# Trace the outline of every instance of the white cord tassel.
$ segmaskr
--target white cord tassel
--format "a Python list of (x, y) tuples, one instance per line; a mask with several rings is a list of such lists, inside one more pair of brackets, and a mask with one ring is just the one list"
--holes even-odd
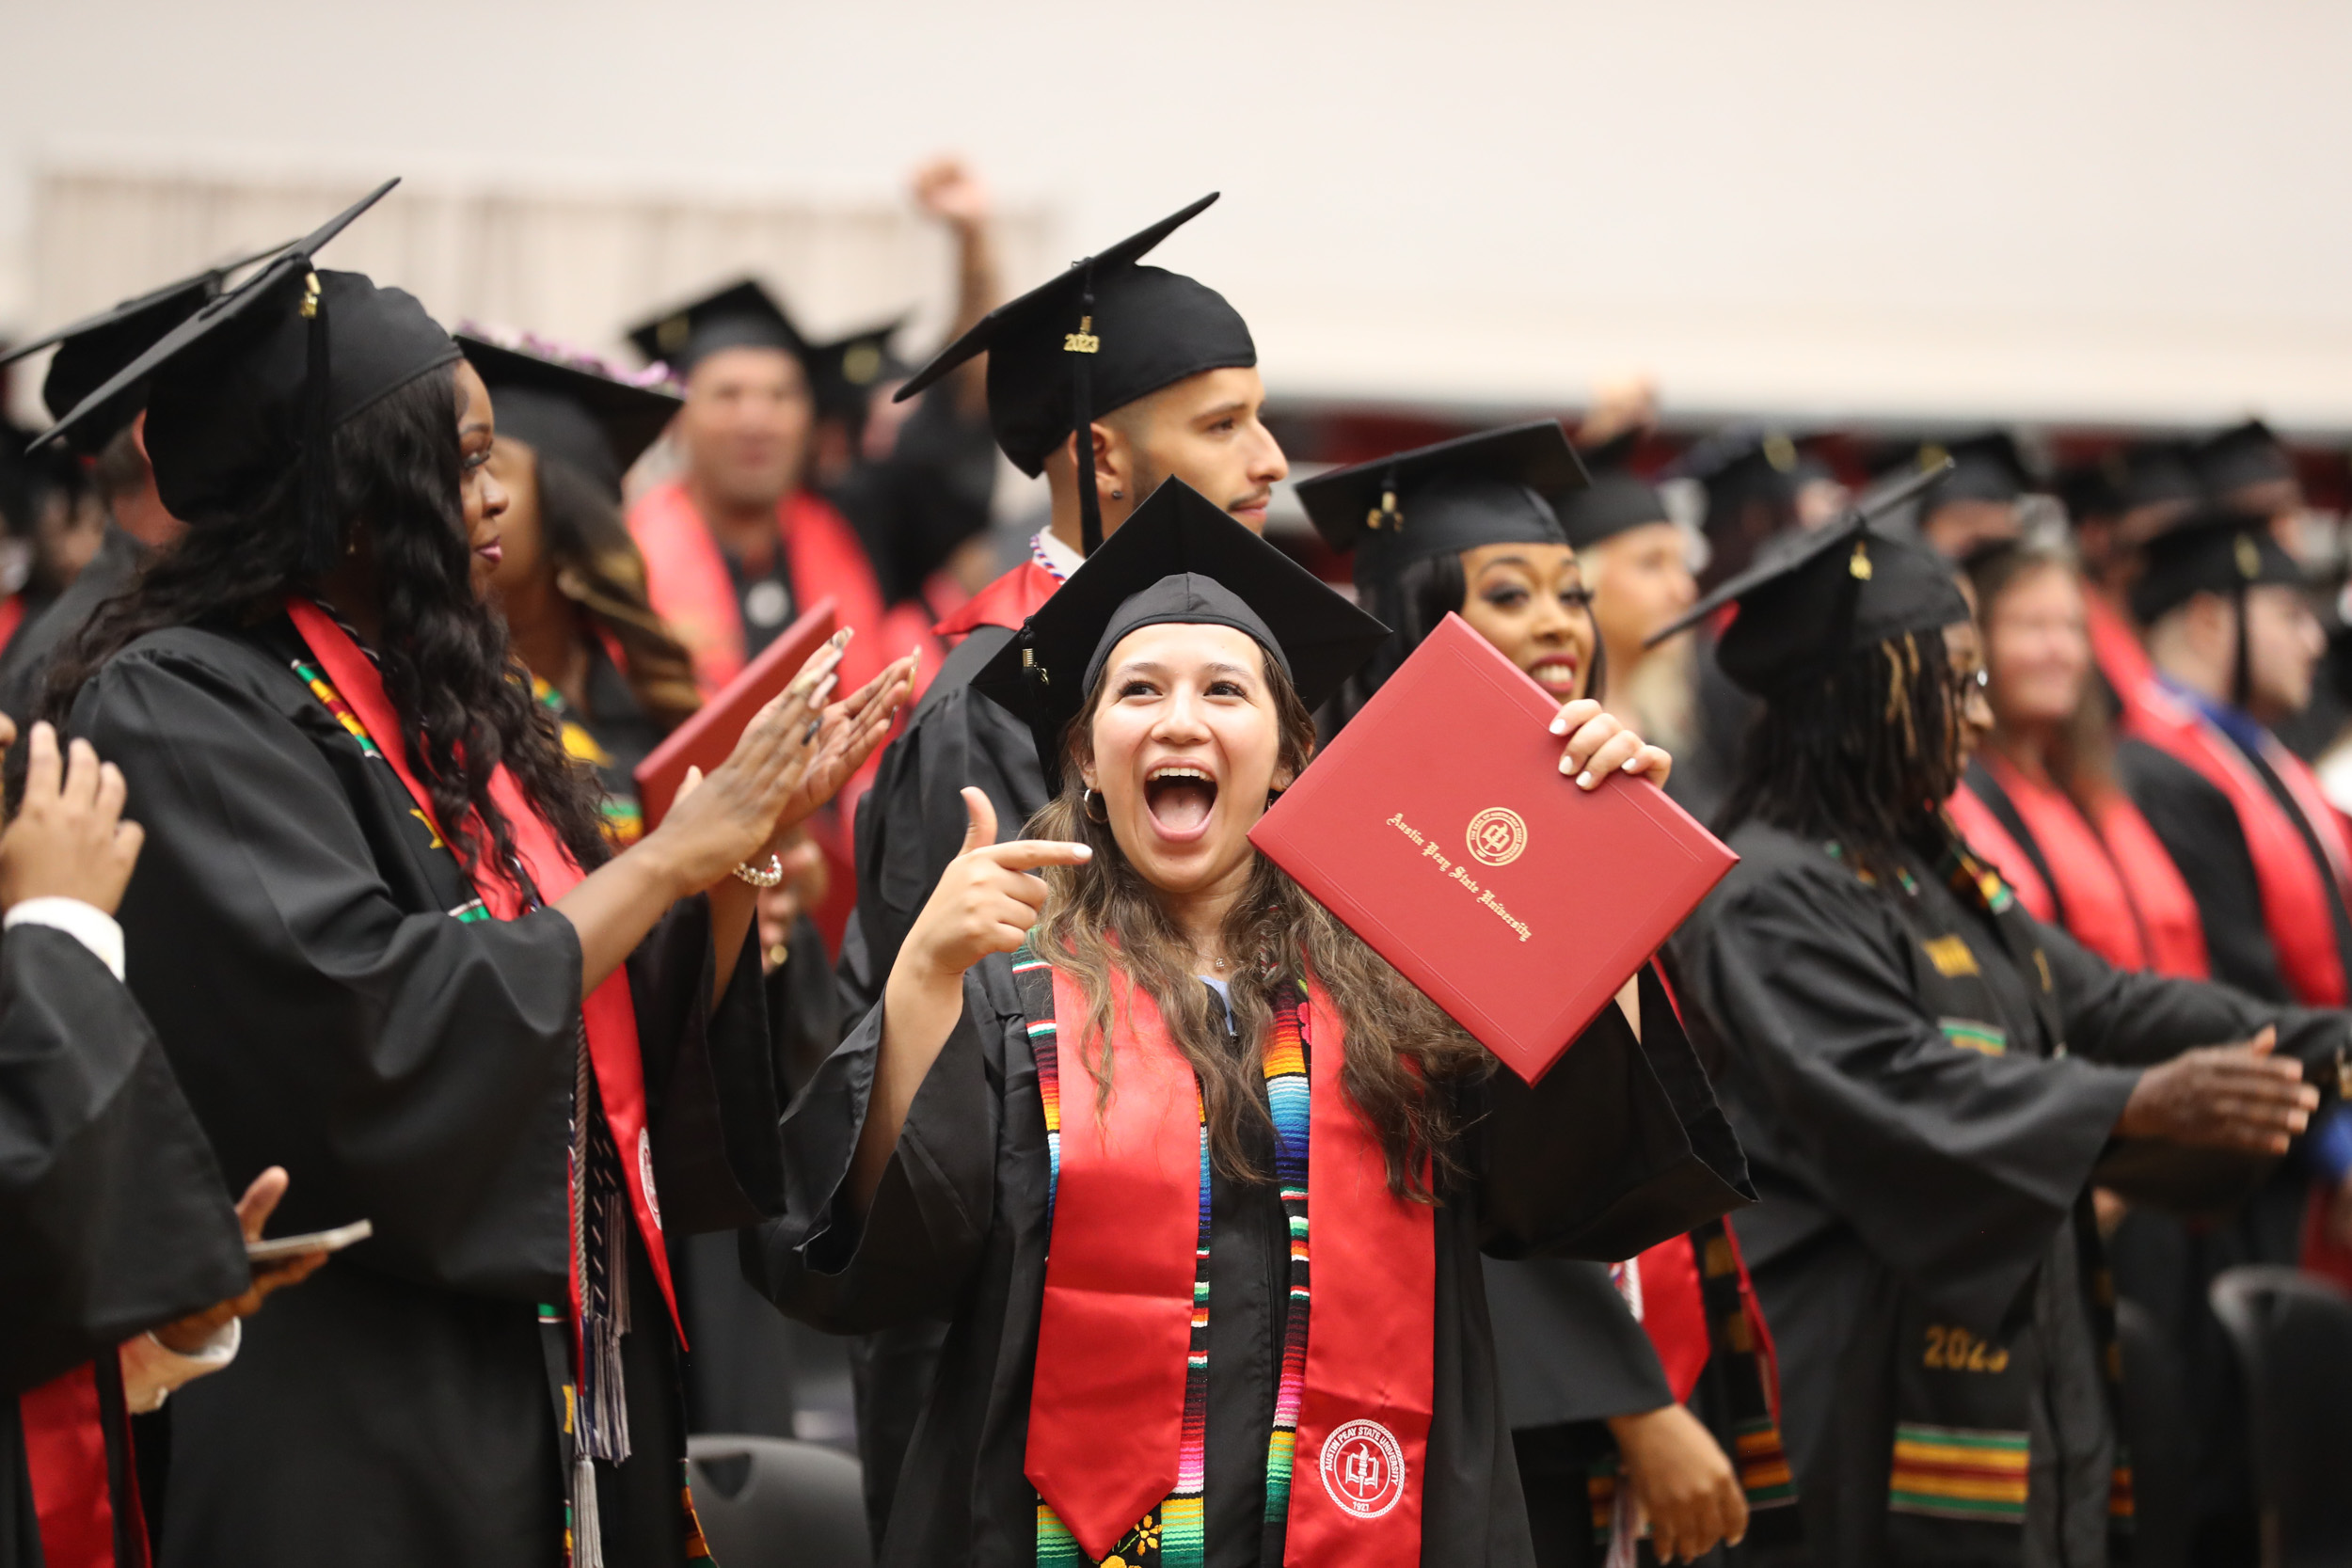
[(573, 1478), (573, 1535), (572, 1568), (605, 1568), (605, 1559), (601, 1544), (600, 1519), (593, 1461), (582, 1453), (576, 1461)]

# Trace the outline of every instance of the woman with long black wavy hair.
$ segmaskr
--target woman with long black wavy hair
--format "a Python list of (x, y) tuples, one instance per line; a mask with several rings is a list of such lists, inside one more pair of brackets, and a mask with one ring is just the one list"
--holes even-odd
[(831, 647), (747, 730), (735, 753), (634, 847), (609, 852), (592, 777), (567, 764), (481, 597), (506, 499), (485, 467), (496, 428), (483, 384), (412, 297), (309, 261), (330, 225), (157, 346), (88, 404), (149, 384), (148, 445), (161, 496), (190, 531), (59, 657), (47, 704), (121, 763), (148, 848), (122, 910), (134, 985), (227, 1172), (289, 1167), (295, 1229), (368, 1218), (375, 1233), (331, 1268), (304, 1309), (252, 1336), (238, 1377), (175, 1409), (162, 1538), (165, 1563), (679, 1563), (702, 1554), (683, 1482), (666, 1235), (736, 1226), (781, 1204), (774, 1073), (749, 942), (753, 888), (779, 833), (816, 806), (876, 742), (898, 690), (885, 679), (829, 707)]

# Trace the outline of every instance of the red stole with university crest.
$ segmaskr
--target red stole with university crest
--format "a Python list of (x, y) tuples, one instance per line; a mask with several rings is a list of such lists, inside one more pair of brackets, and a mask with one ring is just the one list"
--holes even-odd
[[(1069, 1069), (1060, 1094), (1059, 1161), (1025, 1459), (1026, 1475), (1092, 1561), (1109, 1555), (1129, 1527), (1178, 1488), (1203, 1175), (1196, 1079), (1150, 995), (1114, 974), (1110, 1100), (1099, 1105), (1091, 1076)], [(1309, 1044), (1308, 1238), (1312, 1277), (1307, 1348), (1291, 1470), (1285, 1562), (1304, 1568), (1416, 1568), (1422, 1558), (1422, 1489), (1434, 1384), (1435, 1210), (1391, 1194), (1382, 1149), (1340, 1083), (1345, 1045), (1339, 1013), (1319, 983), (1310, 983), (1302, 1022)], [(1083, 990), (1057, 969), (1053, 977), (1056, 1016), (1069, 1030), (1062, 1063), (1100, 1060), (1099, 1049), (1080, 1050), (1078, 1022), (1089, 1016)]]

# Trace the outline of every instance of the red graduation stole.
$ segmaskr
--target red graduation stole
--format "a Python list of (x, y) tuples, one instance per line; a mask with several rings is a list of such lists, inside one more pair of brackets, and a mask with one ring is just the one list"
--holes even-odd
[(2275, 743), (2265, 748), (2264, 759), (2287, 785), (2327, 857), (2316, 863), (2289, 814), (2233, 743), (2190, 705), (2152, 680), (2125, 715), (2126, 732), (2168, 752), (2203, 776), (2230, 799), (2248, 843), (2268, 930), (2284, 977), (2298, 1002), (2314, 1006), (2344, 1006), (2347, 999), (2346, 974), (2337, 942), (2330, 899), (2343, 896), (2343, 828), (2300, 763)]
[[(1059, 1166), (1025, 1464), (1027, 1479), (1095, 1561), (1178, 1485), (1202, 1179), (1196, 1080), (1150, 995), (1113, 973), (1114, 1070), (1110, 1102), (1099, 1106), (1092, 1084), (1071, 1071), (1060, 1102)], [(1285, 1561), (1302, 1568), (1417, 1568), (1422, 1559), (1421, 1497), (1434, 1382), (1435, 1212), (1397, 1198), (1389, 1191), (1383, 1152), (1341, 1085), (1344, 1037), (1339, 1014), (1319, 984), (1311, 982), (1309, 1193), (1313, 1298), (1291, 1479)], [(1053, 977), (1057, 1020), (1088, 1018), (1085, 992), (1057, 968)]]
[[(648, 1259), (683, 1345), (684, 1339), (654, 1189), (640, 1041), (626, 966), (616, 969), (582, 1001), (582, 1018), (598, 1093)], [(410, 768), (398, 721), (374, 664), (315, 602), (298, 597), (288, 600), (288, 614), (332, 685), (371, 736), (412, 800), (421, 817), (445, 842), (428, 794)], [(503, 763), (493, 774), (489, 791), (507, 821), (516, 853), (540, 897), (551, 905), (582, 879), (582, 871)], [(499, 920), (514, 920), (528, 911), (520, 885), (490, 866), (486, 855), (478, 860), (469, 879), (486, 909)], [(476, 840), (487, 849), (487, 833)], [(577, 1323), (580, 1303), (572, 1303)]]
[[(721, 550), (680, 481), (671, 481), (650, 490), (630, 510), (627, 523), (644, 559), (650, 603), (689, 652), (703, 697), (710, 698), (744, 668), (748, 657), (735, 586)], [(857, 632), (841, 660), (839, 689), (844, 693), (857, 689), (914, 640), (902, 633), (922, 630), (919, 611), (909, 627), (887, 614), (872, 569), (852, 529), (836, 509), (811, 491), (798, 490), (777, 506), (776, 531), (797, 598), (804, 605), (829, 595), (834, 599), (838, 623)]]
[[(116, 1526), (100, 1402), (102, 1395), (95, 1365), (87, 1363), (54, 1380), (21, 1395), (18, 1403), (40, 1540), (48, 1568), (117, 1568)], [(144, 1527), (131, 1533), (143, 1544)]]
[[(2058, 787), (2029, 780), (2005, 758), (1988, 751), (1979, 756), (2058, 882), (2056, 898), (2043, 887), (2030, 857), (2001, 828), (1995, 816), (1963, 785), (1951, 801), (1965, 838), (1985, 850), (2035, 918), (2052, 922), (2061, 899), (2068, 931), (2119, 968), (2201, 979), (2210, 975), (2201, 920), (2192, 895), (2155, 833), (2128, 798), (2111, 791), (2102, 802), (2095, 822)], [(2011, 863), (2021, 863), (2027, 877), (2023, 884), (2010, 875)]]
[(942, 639), (960, 638), (984, 625), (1016, 630), (1048, 600), (1059, 585), (1059, 580), (1032, 559), (1006, 573), (979, 591), (951, 614), (940, 620), (932, 629)]

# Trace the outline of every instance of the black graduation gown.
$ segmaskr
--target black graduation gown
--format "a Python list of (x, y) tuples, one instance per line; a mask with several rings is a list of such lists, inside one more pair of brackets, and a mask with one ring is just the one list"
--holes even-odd
[[(959, 791), (967, 784), (986, 791), (996, 812), (1000, 838), (1013, 837), (1048, 797), (1030, 731), (1002, 706), (971, 689), (972, 677), (1015, 635), (1009, 628), (981, 625), (951, 652), (898, 736), (885, 749), (874, 784), (858, 808), (856, 825), (857, 901), (844, 938), (838, 971), (844, 1023), (861, 1021), (878, 1004), (899, 946), (947, 864), (960, 851), (968, 818)], [(891, 1509), (898, 1470), (927, 1397), (946, 1327), (939, 1321), (913, 1321), (860, 1337), (851, 1345), (858, 1441), (870, 1528), (878, 1542)], [(746, 1257), (755, 1279), (759, 1265)]]
[[(791, 1330), (743, 1279), (732, 1233), (715, 1232), (678, 1239), (671, 1259), (691, 1350), (683, 1365), (687, 1425), (691, 1432), (792, 1436), (801, 1351)], [(556, 713), (566, 751), (592, 763), (606, 789), (608, 820), (623, 821), (630, 840), (641, 831), (633, 769), (665, 739), (665, 728), (645, 711), (599, 641), (590, 640), (583, 711), (543, 687), (539, 699)], [(804, 913), (791, 927), (788, 961), (764, 977), (775, 1082), (787, 1095), (839, 1040), (838, 1001), (819, 934)]]
[[(2111, 1243), (2119, 1291), (2149, 1310), (2177, 1356), (2192, 1419), (2198, 1528), (2221, 1560), (2255, 1550), (2252, 1492), (2245, 1449), (2243, 1396), (2233, 1350), (2209, 1305), (2211, 1280), (2230, 1268), (2251, 1264), (2296, 1264), (2311, 1173), (2292, 1156), (2234, 1212), (2219, 1223), (2185, 1226), (2173, 1216), (2134, 1211), (2125, 1216)], [(2147, 742), (2128, 738), (2119, 746), (2118, 769), (2123, 785), (2180, 869), (2200, 910), (2215, 978), (2273, 1003), (2294, 1000), (2272, 941), (2249, 844), (2229, 796), (2188, 765)], [(2328, 887), (2334, 879), (2284, 785), (2262, 757), (2239, 752), (2298, 828)], [(2341, 899), (2329, 897), (2330, 913), (2346, 973), (2352, 973), (2352, 927)]]
[[(1867, 885), (1824, 847), (1752, 822), (1729, 840), (1744, 858), (1673, 943), (1676, 969), (1724, 1055), (1718, 1088), (1753, 1164), (1761, 1202), (1733, 1221), (1777, 1345), (1785, 1433), (1811, 1550), (1823, 1568), (1902, 1561), (2095, 1564), (2105, 1560), (2114, 1440), (2078, 1215), (2140, 1065), (2280, 1022), (2281, 1050), (2314, 1059), (2344, 1037), (2343, 1016), (2268, 1007), (2221, 987), (2119, 972), (2017, 909), (1996, 922), (1962, 903), (1924, 864), (1910, 865), (1915, 890)], [(1890, 1465), (1898, 1423), (2030, 1433), (2030, 1490), (2022, 1529), (1891, 1512)], [(2209, 1167), (2222, 1191), (2243, 1191), (2244, 1162), (2174, 1160), (2142, 1148), (2179, 1193)], [(1981, 1418), (2005, 1370), (2025, 1380), (2026, 1411)], [(1946, 1354), (1991, 1348), (1971, 1366)], [(2096, 1178), (2125, 1185), (2113, 1161)]]
[(136, 1560), (128, 1532), (136, 1519), (115, 1350), (122, 1340), (239, 1293), (249, 1282), (241, 1231), (210, 1147), (194, 1120), (152, 1033), (128, 990), (74, 937), (27, 924), (0, 939), (0, 1568), (41, 1561), (16, 1397), (84, 1364), (96, 1361), (120, 1559)]
[(24, 728), (36, 717), (50, 665), (57, 648), (91, 619), (102, 604), (132, 584), (146, 555), (146, 547), (137, 538), (110, 521), (98, 551), (62, 594), (42, 610), (36, 611), (0, 655), (0, 709)]
[[(186, 627), (148, 635), (110, 661), (77, 696), (71, 725), (122, 768), (148, 842), (122, 910), (134, 986), (230, 1180), (278, 1162), (294, 1179), (279, 1220), (290, 1230), (371, 1218), (376, 1233), (249, 1325), (236, 1375), (201, 1382), (174, 1399), (163, 1563), (203, 1563), (554, 1564), (564, 1546), (557, 1403), (536, 1306), (568, 1299), (567, 1143), (580, 1031), (580, 948), (574, 927), (550, 909), (510, 922), (452, 919), (472, 893), (387, 763), (368, 755), (291, 668), (304, 651), (282, 619), (238, 633)], [(642, 1045), (655, 1182), (674, 1252), (684, 1235), (741, 1225), (779, 1207), (778, 1105), (755, 957), (747, 950), (715, 1009), (707, 902), (681, 901), (628, 960)], [(604, 1544), (613, 1564), (682, 1562), (686, 1547), (675, 1342), (641, 1244), (628, 1246), (633, 1329), (622, 1340), (633, 1459), (597, 1469)]]
[[(1035, 1561), (1036, 1497), (1024, 1474), (1026, 1425), (1044, 1278), (1048, 1172), (1043, 1117), (1024, 1004), (1008, 958), (998, 955), (966, 975), (963, 1015), (918, 1092), (872, 1209), (861, 1225), (842, 1195), (868, 1101), (883, 1022), (879, 1008), (861, 1023), (787, 1113), (790, 1212), (762, 1231), (757, 1258), (769, 1291), (787, 1312), (840, 1333), (939, 1316), (951, 1321), (936, 1380), (904, 1463), (880, 1562), (1028, 1568)], [(1611, 1007), (1534, 1089), (1503, 1071), (1459, 1090), (1481, 1115), (1463, 1155), (1473, 1178), (1438, 1211), (1434, 1408), (1422, 1494), (1425, 1563), (1528, 1565), (1532, 1558), (1488, 1328), (1479, 1254), (1622, 1257), (1730, 1208), (1743, 1196), (1740, 1156), (1681, 1030), (1650, 1026), (1640, 1043)], [(1206, 1561), (1220, 1568), (1261, 1563), (1265, 1461), (1287, 1282), (1284, 1216), (1274, 1187), (1213, 1182)], [(1671, 1017), (1652, 980), (1645, 1017)]]

